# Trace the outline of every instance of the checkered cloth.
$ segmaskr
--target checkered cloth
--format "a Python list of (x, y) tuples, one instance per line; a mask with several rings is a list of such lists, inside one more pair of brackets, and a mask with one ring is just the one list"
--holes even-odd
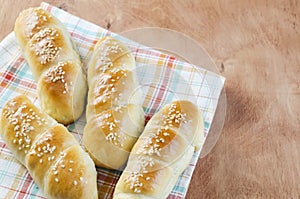
[[(187, 99), (198, 105), (202, 112), (205, 123), (205, 136), (209, 131), (219, 98), (225, 79), (224, 78), (206, 70), (178, 60), (173, 57), (152, 49), (148, 48), (79, 18), (46, 3), (42, 3), (41, 7), (47, 10), (63, 22), (69, 32), (77, 45), (83, 64), (86, 65), (88, 57), (93, 45), (101, 38), (109, 35), (121, 40), (130, 48), (137, 62), (137, 70), (138, 78), (144, 94), (143, 108), (148, 119), (165, 104), (177, 99)], [(0, 44), (0, 97), (0, 108), (2, 108), (6, 101), (20, 94), (25, 94), (38, 106), (36, 87), (36, 83), (26, 62), (22, 56), (15, 39), (14, 33), (10, 33)], [(28, 172), (14, 157), (0, 137), (0, 198), (45, 198), (42, 192), (34, 182)], [(99, 198), (112, 198), (113, 191), (121, 172), (97, 168), (98, 176), (97, 180), (98, 186)], [(184, 198), (188, 188), (200, 152), (195, 152), (190, 164), (180, 177), (174, 187), (172, 192), (168, 198), (173, 199)], [(73, 133), (77, 140), (81, 143), (83, 128), (86, 122), (84, 114), (79, 120), (68, 126), (68, 130)]]

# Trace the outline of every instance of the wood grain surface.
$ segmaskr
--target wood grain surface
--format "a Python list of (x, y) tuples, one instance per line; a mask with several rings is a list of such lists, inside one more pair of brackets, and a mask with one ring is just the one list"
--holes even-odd
[[(227, 97), (227, 113), (223, 131), (215, 147), (207, 156), (199, 160), (186, 198), (300, 198), (300, 71), (300, 2), (296, 0), (268, 1), (264, 0), (234, 1), (230, 0), (224, 1), (197, 0), (181, 1), (161, 0), (137, 1), (82, 1), (47, 1), (51, 4), (117, 33), (139, 27), (160, 27), (169, 28), (183, 33), (193, 38), (206, 49), (217, 65), (220, 73), (227, 78), (225, 86)], [(16, 1), (0, 0), (0, 40), (13, 30), (14, 21), (21, 10), (30, 6), (38, 6), (41, 1)]]

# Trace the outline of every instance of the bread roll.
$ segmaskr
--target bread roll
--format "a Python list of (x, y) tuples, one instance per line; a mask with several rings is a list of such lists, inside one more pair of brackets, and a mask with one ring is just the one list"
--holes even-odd
[(152, 198), (159, 199), (167, 198), (177, 181), (180, 175), (189, 164), (193, 155), (194, 151), (199, 149), (203, 143), (204, 139), (204, 130), (203, 121), (201, 113), (195, 105), (188, 101), (176, 101), (167, 105), (161, 110), (153, 116), (147, 124), (142, 134), (134, 146), (132, 150), (126, 167), (117, 183), (114, 194), (114, 199), (148, 199)]
[(49, 13), (41, 8), (30, 8), (20, 13), (15, 23), (14, 31), (19, 45), (37, 83), (37, 90), (42, 110), (59, 122), (66, 125), (79, 118), (84, 109), (87, 89), (85, 74), (75, 45), (70, 35), (61, 22)]
[(96, 43), (88, 65), (88, 82), (89, 86), (88, 97), (88, 103), (86, 113), (87, 123), (84, 129), (83, 142), (87, 150), (97, 166), (113, 169), (119, 169), (126, 163), (130, 151), (144, 127), (144, 117), (143, 110), (140, 104), (141, 98), (141, 92), (136, 75), (136, 71), (135, 61), (129, 49), (119, 41), (111, 37), (106, 37)]
[(59, 124), (53, 119), (46, 114), (42, 112), (29, 101), (26, 97), (21, 95), (10, 100), (6, 103), (2, 110), (0, 125), (0, 135), (18, 160), (26, 167), (34, 180), (48, 198), (61, 198), (65, 199), (98, 198), (97, 193), (97, 183), (96, 185), (97, 175), (95, 166), (92, 160), (75, 139), (67, 130), (63, 125)]

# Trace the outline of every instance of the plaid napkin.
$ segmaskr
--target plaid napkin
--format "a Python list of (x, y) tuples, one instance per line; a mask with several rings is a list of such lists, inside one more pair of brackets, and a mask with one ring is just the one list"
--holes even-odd
[[(225, 80), (224, 78), (206, 70), (178, 60), (173, 57), (144, 46), (111, 32), (50, 5), (42, 2), (41, 7), (47, 10), (63, 22), (69, 32), (77, 45), (83, 64), (86, 65), (89, 54), (93, 45), (101, 38), (109, 35), (115, 37), (125, 43), (131, 50), (137, 62), (137, 70), (138, 78), (142, 88), (144, 96), (143, 107), (148, 120), (158, 109), (162, 108), (165, 104), (178, 99), (187, 99), (198, 105), (202, 112), (205, 123), (205, 136), (209, 131), (212, 122), (222, 88)], [(0, 107), (1, 109), (6, 101), (22, 93), (26, 95), (38, 106), (36, 87), (36, 83), (26, 62), (22, 56), (15, 39), (14, 33), (10, 33), (0, 44)], [(34, 182), (28, 172), (13, 156), (11, 152), (0, 137), (0, 198), (45, 198), (42, 192)], [(112, 198), (113, 191), (121, 172), (97, 168), (98, 176), (97, 182), (98, 184), (99, 198)], [(168, 199), (174, 199), (184, 198), (188, 188), (200, 152), (195, 152), (190, 164), (180, 177)], [(67, 127), (73, 134), (80, 143), (85, 122), (85, 114), (80, 119)]]

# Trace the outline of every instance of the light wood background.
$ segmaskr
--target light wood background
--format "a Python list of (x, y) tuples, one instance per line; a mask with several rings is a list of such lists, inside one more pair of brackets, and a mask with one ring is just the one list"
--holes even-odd
[[(50, 3), (76, 15), (117, 33), (135, 28), (151, 26), (169, 28), (187, 34), (201, 44), (209, 53), (217, 65), (220, 73), (227, 78), (225, 87), (227, 95), (227, 114), (223, 131), (216, 145), (209, 155), (199, 160), (187, 195), (188, 199), (197, 198), (300, 198), (300, 31), (299, 27), (300, 17), (300, 2), (296, 0), (269, 1), (265, 0), (233, 1), (190, 0), (174, 1), (169, 0), (127, 1), (82, 1), (73, 0), (69, 1), (47, 1)], [(40, 1), (19, 1), (0, 0), (0, 40), (13, 30), (14, 21), (20, 11), (27, 7), (40, 5)]]

